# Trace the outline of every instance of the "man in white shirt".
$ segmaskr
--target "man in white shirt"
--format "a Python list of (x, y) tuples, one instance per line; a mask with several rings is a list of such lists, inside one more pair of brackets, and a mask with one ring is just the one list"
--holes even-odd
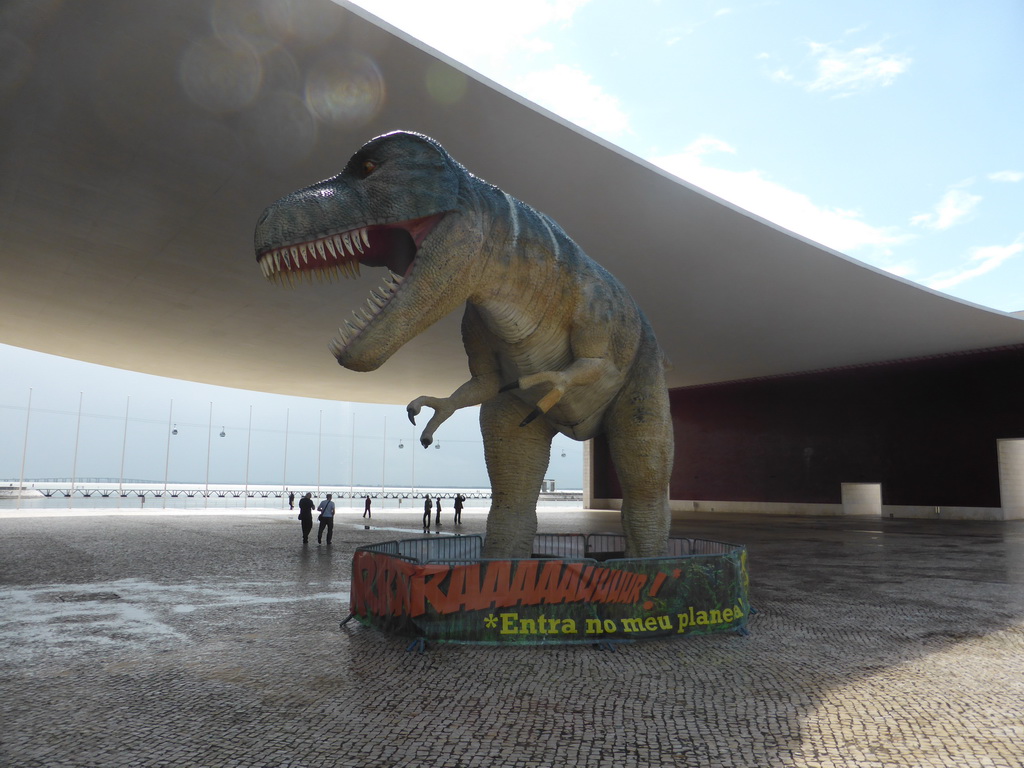
[(319, 524), (317, 539), (318, 544), (322, 543), (323, 530), (327, 528), (327, 546), (331, 545), (333, 534), (333, 526), (335, 511), (335, 505), (332, 499), (332, 494), (328, 493), (325, 500), (320, 503), (318, 507), (319, 514), (318, 518)]

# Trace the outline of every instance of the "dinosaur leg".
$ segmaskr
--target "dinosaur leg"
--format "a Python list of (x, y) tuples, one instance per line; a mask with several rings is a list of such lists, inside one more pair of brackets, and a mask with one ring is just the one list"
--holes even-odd
[(621, 517), (626, 539), (626, 557), (665, 556), (670, 523), (669, 485), (674, 455), (674, 444), (670, 407), (660, 355), (652, 333), (648, 330), (629, 377), (605, 419), (607, 439), (623, 494)]
[(482, 404), (480, 418), (487, 466), (492, 488), (492, 501), (488, 517), (483, 553), (484, 558), (517, 558), (530, 556), (537, 526), (536, 505), (550, 456), (550, 445), (555, 432), (543, 418), (522, 427), (518, 426), (530, 408), (511, 395), (500, 395)]

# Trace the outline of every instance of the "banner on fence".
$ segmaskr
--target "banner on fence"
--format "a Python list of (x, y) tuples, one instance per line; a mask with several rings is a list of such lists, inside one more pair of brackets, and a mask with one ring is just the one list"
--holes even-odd
[(678, 558), (628, 559), (606, 561), (554, 559), (486, 560), (463, 564), (421, 564), (380, 552), (358, 550), (354, 557), (350, 612), (362, 622), (383, 630), (437, 641), (488, 643), (553, 643), (596, 642), (744, 630), (749, 612), (746, 548), (738, 547), (724, 554), (692, 555)]

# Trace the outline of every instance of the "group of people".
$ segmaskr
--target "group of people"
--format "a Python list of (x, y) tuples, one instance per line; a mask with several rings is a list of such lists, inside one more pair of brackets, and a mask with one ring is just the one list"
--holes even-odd
[[(322, 545), (325, 529), (327, 546), (331, 546), (336, 507), (331, 493), (327, 493), (325, 499), (317, 506), (313, 500), (311, 491), (299, 498), (299, 510), (298, 519), (301, 523), (302, 541), (306, 544), (313, 525), (312, 513), (315, 507), (318, 512), (319, 527), (317, 533), (317, 543)], [(429, 494), (424, 497), (424, 507), (423, 526), (425, 532), (430, 528), (432, 513), (436, 511), (435, 526), (441, 526), (441, 497), (432, 500)], [(457, 493), (454, 498), (454, 524), (461, 524), (461, 515), (466, 497)], [(372, 519), (371, 498), (368, 494), (365, 498), (363, 517)], [(289, 508), (294, 510), (295, 494), (291, 491), (288, 496)]]
[[(432, 501), (428, 493), (424, 498), (423, 527), (425, 532), (429, 530), (431, 522), (432, 512), (435, 512), (435, 526), (441, 526), (441, 497), (439, 496)], [(457, 494), (454, 498), (454, 524), (461, 524), (461, 515), (466, 497), (461, 494)]]
[[(336, 507), (331, 493), (326, 494), (325, 499), (317, 506), (312, 499), (312, 493), (308, 492), (299, 499), (299, 510), (298, 519), (301, 524), (303, 544), (308, 543), (308, 538), (313, 526), (312, 512), (316, 507), (318, 514), (319, 527), (317, 533), (317, 544), (323, 543), (324, 530), (327, 532), (326, 541), (327, 545), (331, 546), (333, 535), (333, 529)], [(289, 508), (294, 510), (294, 493), (289, 493)]]

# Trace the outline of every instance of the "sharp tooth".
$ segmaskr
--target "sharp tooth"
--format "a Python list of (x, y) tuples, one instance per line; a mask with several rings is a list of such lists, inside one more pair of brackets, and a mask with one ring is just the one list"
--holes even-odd
[(316, 242), (316, 252), (319, 254), (320, 258), (326, 260), (324, 242), (321, 240)]
[(296, 268), (299, 266), (299, 254), (298, 247), (294, 246), (290, 249), (292, 260)]
[(351, 264), (353, 272), (353, 277), (358, 277), (360, 273), (360, 263), (357, 261), (352, 261)]
[(279, 271), (280, 269), (280, 251), (274, 251), (272, 254), (275, 264), (276, 270)]
[(308, 264), (309, 262), (309, 252), (306, 244), (303, 244), (300, 248), (300, 252), (302, 256), (305, 263)]
[(345, 232), (342, 236), (342, 240), (345, 247), (347, 251), (350, 255), (354, 255), (355, 251), (354, 250), (349, 233)]
[(352, 240), (355, 247), (359, 252), (360, 254), (364, 253), (364, 249), (362, 241), (362, 236), (365, 230), (359, 230), (352, 234)]
[(337, 253), (337, 258), (340, 259), (345, 256), (345, 252), (342, 239), (340, 235), (336, 235), (328, 242), (333, 242), (335, 249)]
[(351, 333), (358, 334), (361, 329), (355, 325), (350, 321), (346, 320), (346, 324)]
[(400, 285), (403, 282), (404, 278), (396, 273), (390, 272), (391, 277), (394, 281), (396, 285)]
[(387, 303), (386, 299), (375, 291), (371, 291), (371, 296), (374, 302), (377, 306), (382, 308)]
[(359, 315), (358, 311), (353, 310), (353, 316), (355, 319), (355, 325), (360, 329), (366, 328), (367, 322), (363, 317)]
[[(337, 258), (337, 255), (333, 241), (333, 238), (328, 238), (325, 242), (326, 247), (330, 254), (332, 258)], [(325, 259), (326, 262), (326, 256)]]
[(366, 228), (361, 228), (359, 232), (360, 237), (366, 247), (370, 247), (370, 243), (368, 235), (368, 232)]
[(368, 323), (373, 320), (374, 314), (372, 305), (370, 305), (370, 309), (369, 313), (366, 309), (361, 309), (363, 316), (364, 320)]

